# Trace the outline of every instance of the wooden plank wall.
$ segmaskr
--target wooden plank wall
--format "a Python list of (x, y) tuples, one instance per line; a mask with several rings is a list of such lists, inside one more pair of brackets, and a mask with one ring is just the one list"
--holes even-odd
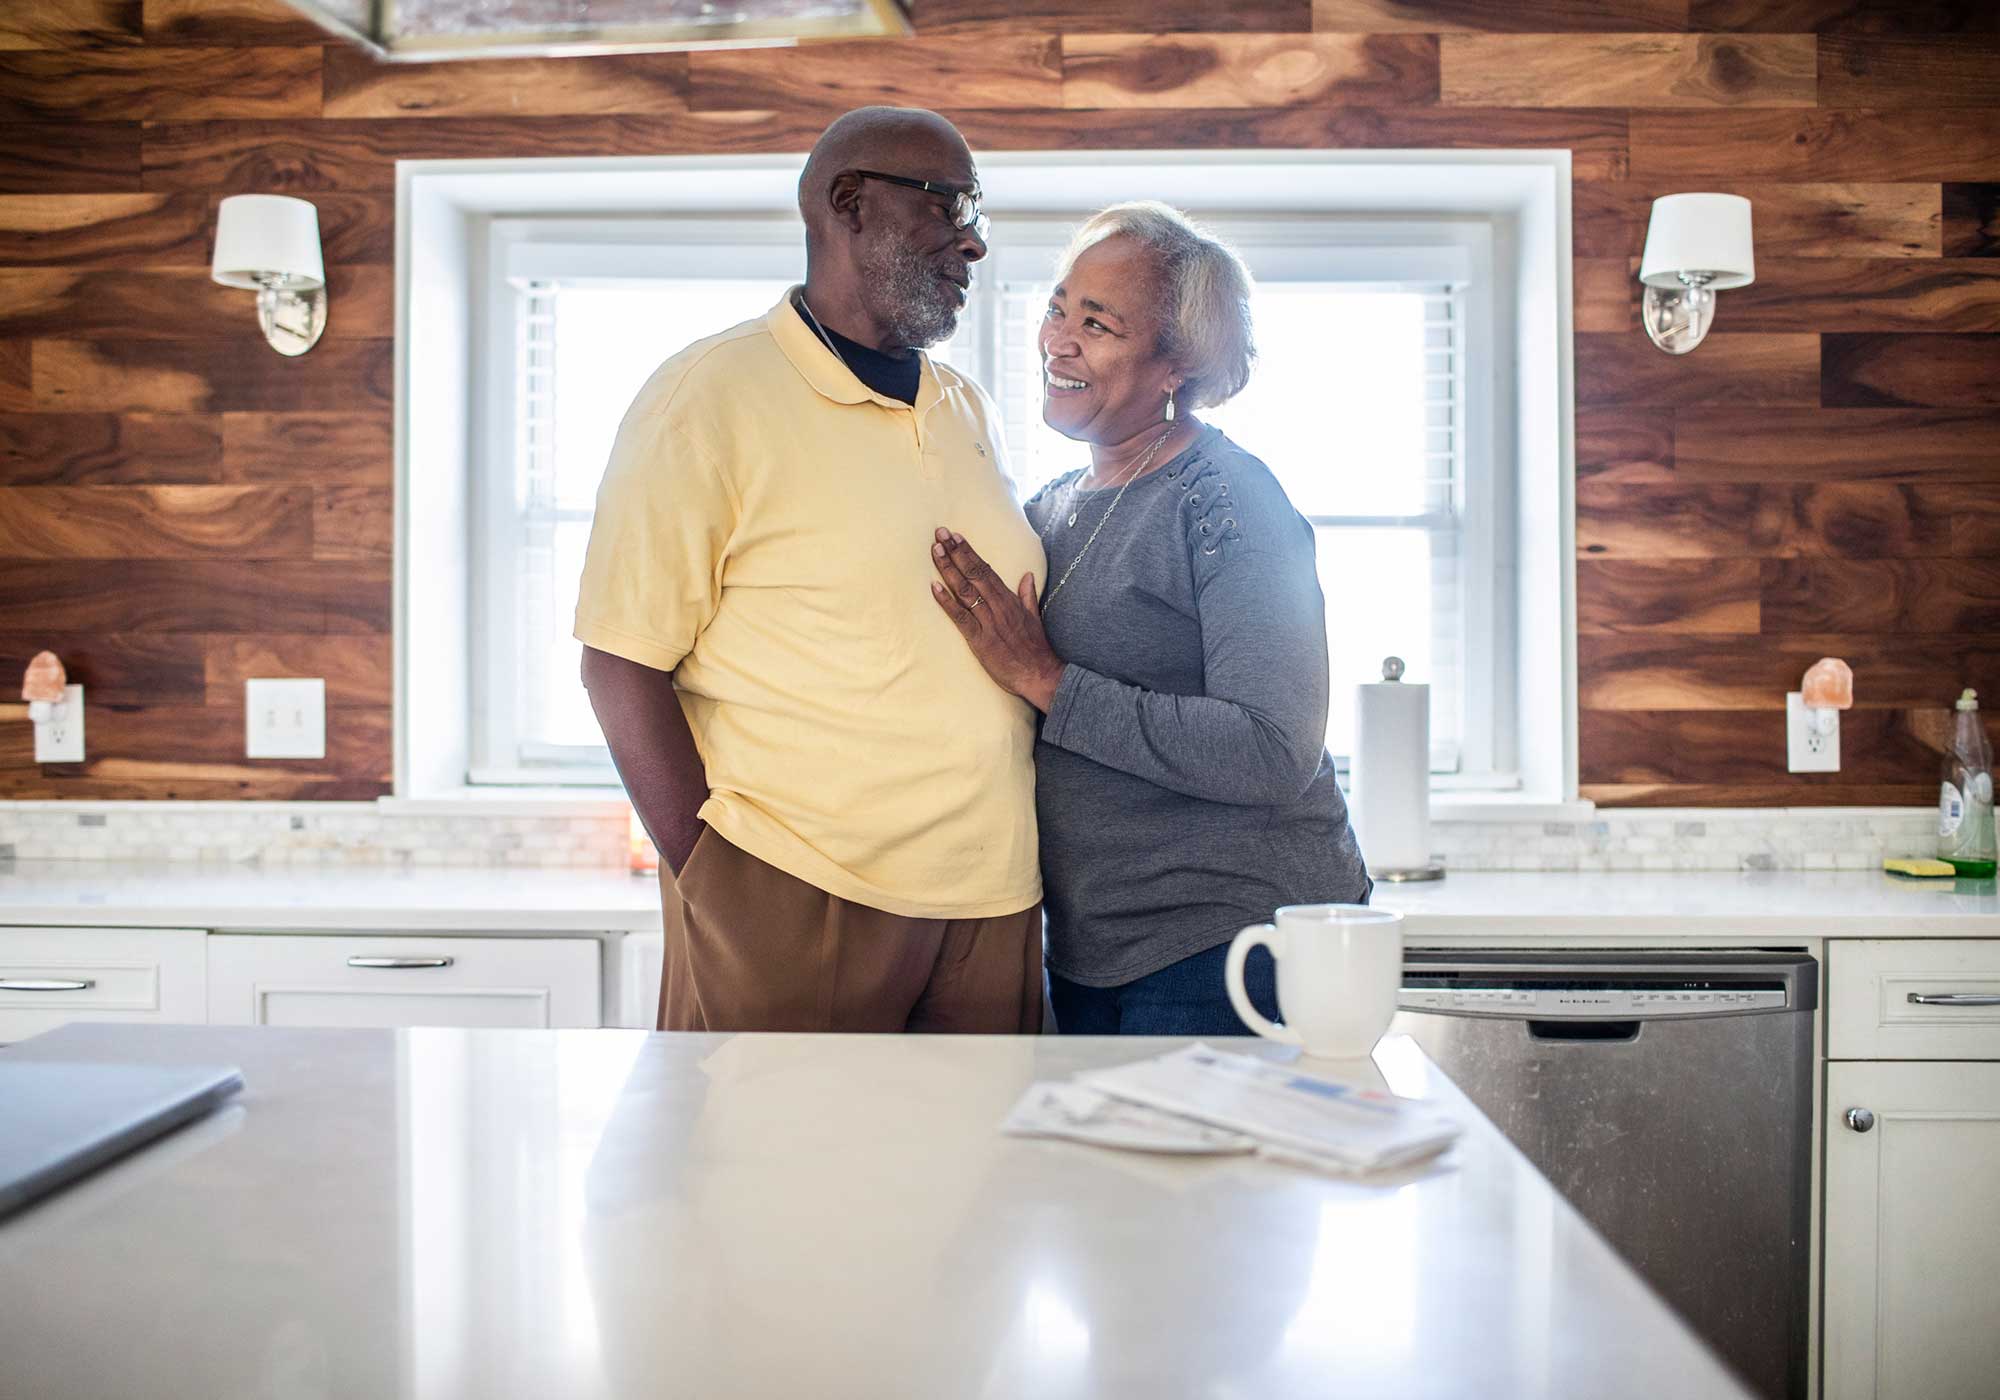
[[(802, 151), (831, 115), (865, 101), (931, 105), (957, 119), (976, 148), (1199, 147), (1568, 147), (1574, 152), (1581, 760), (1585, 795), (1620, 804), (1929, 802), (1946, 701), (1965, 683), (2000, 691), (2000, 5), (1972, 0), (919, 0), (916, 40), (778, 50), (380, 67), (265, 0), (27, 0), (0, 13), (0, 687), (42, 646), (56, 647), (91, 690), (90, 763), (35, 768), (24, 723), (0, 722), (0, 796), (374, 796), (388, 784), (392, 189), (395, 158)], [(1634, 272), (1652, 196), (1687, 189), (1733, 189), (1756, 201), (1759, 282), (1723, 297), (1717, 334), (1686, 360), (1657, 353), (1636, 329)], [(282, 361), (256, 338), (248, 297), (210, 285), (204, 269), (217, 199), (244, 191), (297, 192), (319, 205), (332, 284), (328, 338), (303, 360)], [(242, 760), (240, 679), (263, 671), (329, 677), (329, 757), (323, 764)], [(1783, 770), (1782, 694), (1820, 654), (1845, 655), (1858, 674), (1841, 775), (1790, 777)]]

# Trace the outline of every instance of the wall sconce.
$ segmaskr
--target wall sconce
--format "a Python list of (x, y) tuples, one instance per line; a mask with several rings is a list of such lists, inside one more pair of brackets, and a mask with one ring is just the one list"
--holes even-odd
[(1717, 193), (1685, 193), (1655, 199), (1639, 277), (1645, 285), (1641, 316), (1647, 334), (1656, 346), (1673, 355), (1686, 354), (1702, 341), (1714, 320), (1716, 292), (1748, 285), (1754, 280), (1751, 204), (1745, 197)]
[(226, 286), (256, 290), (258, 322), (267, 342), (282, 355), (298, 356), (316, 344), (326, 326), (327, 304), (316, 208), (310, 202), (292, 197), (254, 194), (227, 197), (220, 203), (212, 267), (213, 280)]

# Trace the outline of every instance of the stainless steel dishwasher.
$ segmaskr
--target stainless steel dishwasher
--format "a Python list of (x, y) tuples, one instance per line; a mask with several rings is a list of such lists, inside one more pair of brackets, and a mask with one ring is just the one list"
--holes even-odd
[(1811, 1094), (1818, 967), (1813, 958), (1793, 951), (1510, 950), (1406, 951), (1404, 985), (1393, 1029), (1411, 1035), (1568, 1199), (1757, 1391), (1771, 1397), (1804, 1397), (1807, 1379)]

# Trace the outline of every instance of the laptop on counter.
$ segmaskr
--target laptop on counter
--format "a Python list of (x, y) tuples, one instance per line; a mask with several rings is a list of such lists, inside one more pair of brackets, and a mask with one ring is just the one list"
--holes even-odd
[(98, 1167), (218, 1107), (243, 1086), (240, 1071), (228, 1066), (186, 1066), (23, 1059), (16, 1062), (0, 1051), (0, 1218), (5, 1216)]

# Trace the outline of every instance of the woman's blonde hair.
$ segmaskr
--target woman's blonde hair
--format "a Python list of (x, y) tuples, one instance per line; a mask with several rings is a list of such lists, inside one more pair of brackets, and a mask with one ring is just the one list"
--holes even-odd
[(1115, 204), (1095, 214), (1078, 228), (1058, 262), (1057, 281), (1063, 280), (1078, 257), (1090, 247), (1114, 235), (1129, 238), (1145, 248), (1154, 261), (1162, 295), (1159, 351), (1185, 378), (1176, 398), (1188, 408), (1213, 407), (1233, 397), (1247, 385), (1255, 355), (1251, 308), (1252, 280), (1238, 254), (1173, 207), (1155, 200)]

